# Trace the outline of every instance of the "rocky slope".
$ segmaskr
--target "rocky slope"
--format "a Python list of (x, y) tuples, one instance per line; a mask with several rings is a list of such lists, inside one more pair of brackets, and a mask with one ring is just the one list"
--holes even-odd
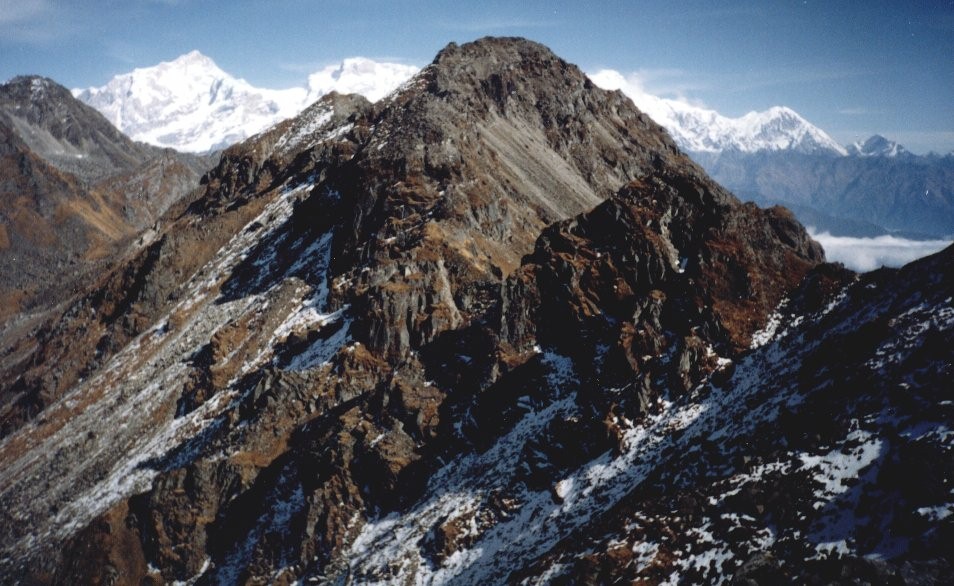
[(155, 149), (131, 141), (93, 109), (76, 100), (67, 89), (49, 79), (35, 76), (16, 77), (0, 87), (0, 117), (25, 142), (29, 149), (61, 171), (72, 174), (84, 182), (92, 183), (109, 175), (133, 170), (155, 154)]
[[(22, 583), (480, 583), (601, 580), (599, 571), (637, 574), (653, 561), (652, 581), (683, 577), (712, 553), (686, 540), (663, 546), (658, 532), (613, 521), (665, 510), (672, 491), (732, 490), (746, 471), (784, 456), (763, 429), (784, 420), (792, 459), (805, 455), (803, 468), (778, 467), (778, 475), (849, 474), (833, 452), (841, 423), (817, 426), (813, 396), (853, 411), (854, 380), (830, 376), (832, 348), (802, 335), (834, 333), (865, 340), (844, 362), (853, 367), (882, 354), (884, 371), (933, 401), (944, 375), (943, 341), (951, 329), (949, 262), (858, 284), (850, 272), (823, 263), (823, 253), (787, 211), (743, 204), (713, 182), (622, 94), (597, 89), (580, 71), (539, 45), (519, 39), (486, 39), (448, 48), (390, 98), (372, 105), (359, 97), (330, 94), (297, 117), (228, 150), (197, 196), (171, 209), (156, 236), (82, 297), (3, 356), (0, 503), (0, 576)], [(725, 512), (744, 532), (719, 530), (712, 582), (742, 572), (751, 539), (764, 535), (746, 500), (726, 498)], [(943, 536), (948, 495), (935, 492), (927, 499), (892, 498), (899, 510), (926, 506), (923, 522)], [(775, 555), (780, 564), (804, 561), (823, 542), (813, 534), (789, 532)], [(930, 462), (944, 463), (950, 442), (929, 419), (915, 412)], [(793, 515), (828, 515), (842, 491), (826, 484), (817, 508), (790, 489)], [(840, 569), (868, 551), (847, 540), (830, 561)], [(915, 547), (906, 540), (885, 559), (907, 561)], [(921, 557), (942, 570), (950, 560), (928, 547)], [(876, 446), (863, 445), (855, 471), (866, 470)], [(866, 418), (863, 426), (865, 442), (883, 432)], [(696, 521), (717, 514), (704, 501)], [(583, 552), (581, 534), (600, 546)], [(878, 490), (893, 491), (890, 482), (872, 479)]]
[(62, 301), (93, 273), (103, 267), (103, 263), (158, 218), (170, 204), (197, 186), (199, 177), (211, 160), (162, 150), (130, 140), (108, 123), (99, 113), (73, 98), (69, 91), (50, 80), (38, 77), (18, 77), (0, 87), (0, 165), (3, 169), (0, 196), (0, 320), (27, 310), (33, 311)]

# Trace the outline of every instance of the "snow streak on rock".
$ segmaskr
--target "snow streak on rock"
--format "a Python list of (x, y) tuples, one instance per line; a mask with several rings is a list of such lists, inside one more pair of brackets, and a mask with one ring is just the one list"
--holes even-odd
[[(148, 489), (164, 460), (174, 454), (176, 462), (192, 462), (197, 454), (187, 452), (189, 444), (209, 427), (222, 423), (218, 418), (244, 391), (234, 378), (225, 389), (187, 415), (174, 416), (193, 351), (228, 324), (265, 310), (283, 279), (275, 279), (264, 292), (239, 295), (221, 293), (222, 285), (258, 242), (284, 238), (278, 231), (292, 216), (295, 202), (314, 187), (308, 183), (284, 190), (224, 246), (209, 265), (190, 279), (180, 302), (155, 326), (142, 334), (95, 375), (50, 408), (49, 419), (64, 418), (62, 425), (47, 437), (29, 438), (39, 430), (31, 425), (5, 439), (0, 449), (22, 442), (42, 444), (4, 470), (0, 491), (11, 493), (42, 478), (56, 477), (58, 482), (45, 493), (46, 498), (21, 502), (13, 513), (31, 532), (8, 545), (23, 552), (51, 537), (61, 539), (74, 533), (121, 499)], [(315, 291), (308, 287), (297, 288), (298, 301), (253, 362), (246, 365), (246, 370), (271, 360), (277, 345), (300, 325), (343, 320), (341, 311), (329, 315), (321, 314), (328, 289), (324, 285)], [(300, 273), (307, 265), (322, 278), (327, 269), (331, 237), (329, 232), (308, 248), (286, 274)], [(346, 324), (335, 336), (291, 359), (297, 368), (312, 367), (348, 341)], [(53, 516), (45, 514), (51, 502), (68, 503)], [(77, 450), (74, 439), (82, 434), (88, 440)], [(272, 265), (266, 254), (261, 264)], [(64, 446), (70, 446), (71, 454), (64, 453)], [(74, 463), (64, 467), (65, 457)], [(114, 427), (106, 422), (122, 422)]]
[[(367, 524), (348, 555), (353, 576), (369, 583), (501, 583), (513, 578), (511, 573), (552, 550), (556, 545), (621, 503), (651, 477), (663, 474), (676, 490), (680, 484), (680, 470), (692, 468), (682, 461), (709, 443), (728, 456), (774, 426), (781, 413), (797, 408), (823, 389), (812, 390), (806, 395), (798, 383), (807, 360), (820, 349), (819, 327), (846, 332), (891, 310), (890, 296), (870, 308), (858, 310), (844, 294), (815, 314), (800, 316), (784, 315), (784, 304), (768, 331), (758, 339), (757, 349), (739, 362), (729, 385), (723, 388), (705, 385), (627, 431), (622, 454), (605, 453), (554, 484), (553, 490), (533, 491), (514, 481), (514, 459), (528, 439), (540, 431), (548, 418), (572, 416), (578, 409), (574, 384), (558, 386), (551, 405), (532, 411), (490, 450), (447, 465), (433, 478), (423, 502), (401, 516), (393, 515)], [(778, 474), (807, 475), (814, 487), (812, 508), (803, 513), (803, 529), (760, 526), (755, 517), (737, 513), (714, 513), (697, 521), (686, 539), (695, 545), (679, 552), (669, 565), (669, 583), (678, 583), (688, 575), (700, 576), (708, 583), (721, 583), (732, 577), (726, 568), (739, 566), (749, 554), (767, 550), (777, 542), (804, 539), (813, 544), (819, 556), (857, 552), (865, 522), (860, 507), (865, 493), (873, 490), (891, 433), (902, 433), (915, 442), (933, 438), (952, 452), (954, 436), (941, 421), (892, 419), (887, 405), (846, 429), (827, 448), (784, 452), (779, 459), (727, 477), (709, 500), (714, 506)], [(878, 346), (867, 366), (876, 374), (888, 375), (921, 346), (928, 332), (954, 329), (954, 309), (950, 298), (938, 305), (914, 299), (900, 299), (894, 334)], [(517, 504), (508, 517), (472, 527), (470, 544), (438, 563), (427, 555), (428, 533), (449, 520), (473, 517), (481, 507), (481, 495), (507, 490)], [(655, 564), (664, 542), (645, 539), (632, 544), (640, 568)], [(555, 560), (531, 583), (547, 583), (566, 569), (566, 560)], [(939, 506), (917, 508), (918, 515), (946, 517), (954, 510), (954, 499)], [(871, 555), (888, 557), (898, 548), (887, 536)], [(569, 361), (550, 355), (547, 361), (552, 371)], [(748, 535), (743, 542), (728, 537), (734, 527)]]

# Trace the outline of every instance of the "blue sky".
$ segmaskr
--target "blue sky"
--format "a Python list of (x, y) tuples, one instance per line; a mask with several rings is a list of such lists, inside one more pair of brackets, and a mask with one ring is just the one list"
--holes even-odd
[(638, 73), (646, 90), (669, 97), (681, 97), (733, 116), (778, 105), (788, 105), (844, 143), (880, 132), (917, 152), (954, 150), (954, 2), (811, 0), (760, 2), (605, 1), (442, 2), (423, 0), (360, 1), (250, 0), (0, 0), (0, 81), (18, 74), (44, 74), (71, 88), (105, 84), (113, 75), (174, 58), (195, 48), (211, 57), (225, 70), (260, 87), (284, 88), (304, 84), (308, 73), (352, 55), (424, 65), (449, 41), (464, 42), (485, 35), (516, 35), (538, 40), (589, 72), (609, 67), (625, 74)]

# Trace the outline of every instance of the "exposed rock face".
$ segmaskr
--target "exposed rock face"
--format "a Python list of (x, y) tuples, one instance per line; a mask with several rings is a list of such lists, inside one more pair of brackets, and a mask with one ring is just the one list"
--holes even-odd
[[(122, 223), (115, 221), (114, 212), (99, 204), (71, 175), (61, 172), (30, 151), (14, 132), (0, 120), (0, 168), (2, 175), (0, 186), (0, 271), (4, 278), (0, 290), (0, 318), (5, 318), (29, 306), (28, 301), (40, 295), (47, 288), (50, 265), (67, 274), (78, 269), (75, 258), (71, 268), (60, 251), (70, 248), (95, 251), (108, 237), (97, 231), (86, 232), (90, 224), (99, 223), (108, 231), (118, 230), (123, 233)], [(63, 213), (64, 208), (71, 208), (79, 213)]]
[(62, 171), (74, 175), (82, 181), (91, 183), (114, 174), (131, 171), (153, 156), (158, 150), (141, 143), (135, 143), (126, 137), (95, 110), (74, 98), (69, 90), (49, 79), (35, 76), (20, 76), (0, 86), (0, 118), (18, 134), (33, 152)]
[[(96, 111), (73, 98), (69, 91), (49, 79), (37, 77), (17, 77), (0, 87), (0, 164), (3, 179), (0, 190), (0, 321), (25, 311), (38, 312), (66, 299), (86, 283), (145, 229), (152, 225), (172, 203), (197, 187), (198, 178), (212, 159), (183, 155), (133, 142), (113, 127)], [(19, 329), (23, 324), (7, 324), (7, 328)]]
[[(596, 522), (585, 524), (526, 568), (510, 576), (512, 581), (547, 582), (539, 576), (559, 574), (561, 583), (600, 583), (610, 580), (657, 583), (674, 574), (693, 584), (727, 581), (750, 584), (805, 583), (943, 584), (949, 579), (953, 558), (945, 548), (952, 532), (950, 492), (952, 444), (946, 432), (952, 417), (945, 381), (952, 371), (949, 345), (954, 335), (954, 308), (951, 304), (953, 247), (898, 271), (883, 270), (854, 279), (845, 270), (823, 264), (791, 297), (777, 318), (777, 334), (739, 362), (730, 378), (704, 387), (695, 401), (716, 417), (695, 417), (655, 467), (612, 507), (601, 509)], [(850, 282), (829, 304), (823, 300)]]
[[(365, 147), (338, 175), (331, 176), (326, 188), (350, 198), (342, 231), (336, 237), (333, 270), (341, 279), (359, 281), (341, 297), (333, 290), (333, 304), (358, 306), (357, 315), (370, 317), (354, 325), (366, 331), (371, 349), (404, 358), (411, 348), (431, 342), (442, 330), (456, 329), (486, 312), (503, 276), (511, 274), (545, 225), (591, 208), (634, 177), (647, 173), (664, 158), (678, 165), (691, 165), (654, 123), (634, 109), (621, 94), (598, 91), (578, 70), (537, 45), (520, 41), (499, 41), (493, 44), (451, 45), (402, 92), (383, 103)], [(417, 313), (419, 318), (409, 322), (403, 317)]]
[(668, 379), (669, 392), (687, 392), (715, 367), (714, 355), (732, 356), (751, 345), (751, 335), (764, 325), (764, 319), (813, 266), (824, 259), (822, 251), (784, 209), (761, 210), (750, 204), (743, 205), (701, 175), (660, 173), (631, 183), (593, 211), (547, 228), (517, 274), (508, 284), (509, 307), (504, 311), (510, 345), (522, 353), (539, 343), (584, 364), (593, 361), (594, 384), (632, 390), (618, 400), (635, 401), (633, 414), (643, 414), (660, 396), (651, 390), (653, 380)]
[[(282, 583), (308, 581), (497, 583), (558, 572), (547, 560), (563, 554), (567, 538), (603, 528), (602, 511), (620, 510), (665, 473), (690, 484), (707, 460), (695, 459), (693, 446), (760, 405), (774, 406), (773, 387), (751, 383), (763, 364), (770, 375), (790, 374), (769, 344), (770, 314), (783, 300), (814, 327), (850, 331), (853, 321), (825, 322), (824, 309), (854, 275), (823, 263), (823, 253), (786, 211), (743, 205), (713, 182), (621, 94), (598, 90), (576, 69), (539, 45), (518, 39), (487, 39), (448, 48), (397, 93), (373, 105), (360, 98), (330, 94), (296, 118), (227, 151), (198, 196), (171, 209), (155, 239), (19, 347), (20, 365), (0, 376), (6, 405), (0, 461), (7, 472), (0, 481), (0, 571), (25, 581), (62, 582), (90, 577), (89, 559), (113, 582)], [(821, 385), (784, 387), (788, 404)], [(732, 461), (709, 473), (727, 479), (740, 470)], [(731, 441), (756, 441), (754, 420)], [(951, 281), (933, 282), (932, 302)], [(748, 559), (734, 559), (722, 572), (733, 573)], [(603, 565), (628, 561), (622, 551)], [(866, 361), (874, 345), (851, 359)], [(942, 332), (952, 325), (937, 313)]]

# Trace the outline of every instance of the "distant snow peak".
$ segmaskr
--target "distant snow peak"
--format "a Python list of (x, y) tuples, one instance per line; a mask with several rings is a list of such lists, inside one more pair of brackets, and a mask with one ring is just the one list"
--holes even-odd
[(339, 64), (330, 66), (310, 76), (307, 86), (280, 90), (258, 88), (225, 72), (210, 58), (198, 51), (192, 51), (174, 59), (117, 76), (101, 87), (72, 91), (76, 97), (98, 110), (117, 127), (135, 140), (188, 152), (207, 152), (229, 146), (299, 113), (312, 103), (331, 91), (361, 94), (373, 101), (380, 99), (418, 71), (416, 67), (401, 64), (377, 62), (359, 57), (346, 59)]
[(309, 95), (313, 100), (333, 91), (344, 94), (349, 93), (359, 93), (374, 103), (384, 97), (419, 71), (418, 67), (394, 63), (378, 62), (362, 57), (345, 58), (340, 64), (328, 66), (308, 77)]
[(219, 68), (213, 60), (196, 50), (172, 60), (117, 76), (104, 86), (75, 92), (76, 97), (100, 111), (116, 126), (133, 139), (163, 147), (171, 147), (182, 151), (203, 152), (224, 147), (259, 131), (279, 120), (299, 112), (306, 93), (302, 88), (278, 91), (255, 88), (244, 80), (232, 77)]
[(898, 143), (890, 140), (881, 135), (875, 134), (863, 142), (859, 141), (854, 143), (848, 147), (848, 153), (853, 156), (866, 157), (901, 157), (910, 155), (909, 151), (904, 147)]
[(823, 131), (811, 124), (790, 108), (777, 106), (761, 112), (750, 112), (738, 118), (726, 117), (713, 110), (691, 104), (685, 101), (654, 96), (645, 90), (636, 76), (627, 77), (615, 70), (604, 69), (590, 75), (591, 80), (597, 85), (606, 89), (622, 91), (642, 110), (658, 123), (667, 129), (679, 146), (685, 150), (695, 152), (711, 152), (734, 151), (747, 152), (791, 150), (797, 152), (845, 156), (848, 152)]

